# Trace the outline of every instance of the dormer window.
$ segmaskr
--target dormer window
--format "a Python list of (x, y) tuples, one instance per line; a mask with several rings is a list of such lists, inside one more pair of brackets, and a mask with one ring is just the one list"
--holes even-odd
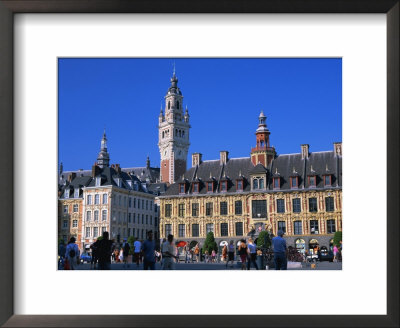
[(74, 198), (79, 198), (79, 188), (76, 188), (74, 191)]
[(244, 180), (241, 179), (237, 180), (237, 184), (236, 187), (237, 191), (243, 191), (243, 181)]
[(70, 193), (69, 189), (66, 189), (65, 192), (64, 196), (65, 198), (69, 198), (69, 191)]
[(316, 177), (317, 176), (313, 175), (308, 177), (309, 181), (309, 187), (312, 188), (316, 187)]
[(96, 177), (95, 181), (95, 185), (96, 187), (101, 186), (101, 178), (100, 177)]
[(275, 177), (274, 179), (273, 177), (273, 189), (280, 189), (280, 179), (279, 177)]
[(265, 181), (263, 177), (254, 177), (253, 180), (253, 190), (264, 189), (265, 187), (265, 185), (264, 181)]
[(213, 192), (213, 182), (207, 182), (207, 192)]
[(130, 188), (131, 187), (132, 189), (132, 180), (127, 180), (127, 182)]
[(193, 190), (192, 188), (193, 193), (198, 193), (199, 191), (199, 183), (193, 183)]
[(290, 180), (290, 184), (291, 188), (298, 188), (298, 177), (291, 177)]
[(226, 192), (227, 190), (227, 181), (221, 181), (220, 187), (220, 191), (222, 192)]
[(324, 175), (324, 186), (331, 186), (331, 175)]
[(179, 192), (180, 194), (184, 194), (185, 192), (185, 185), (186, 184), (183, 183), (179, 184)]

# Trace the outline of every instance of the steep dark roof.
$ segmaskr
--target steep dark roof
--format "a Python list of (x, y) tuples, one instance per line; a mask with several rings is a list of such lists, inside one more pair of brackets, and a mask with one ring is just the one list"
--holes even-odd
[[(220, 182), (226, 178), (228, 181), (227, 193), (236, 192), (236, 181), (241, 175), (244, 179), (243, 192), (251, 190), (250, 182), (252, 174), (267, 173), (267, 191), (273, 191), (272, 178), (276, 177), (280, 178), (280, 191), (286, 191), (291, 190), (290, 183), (290, 177), (297, 176), (299, 181), (298, 190), (309, 188), (307, 175), (312, 174), (317, 176), (316, 188), (324, 188), (323, 176), (326, 174), (332, 174), (332, 179), (331, 188), (341, 187), (342, 163), (342, 156), (335, 156), (333, 151), (310, 153), (309, 158), (303, 159), (300, 153), (278, 155), (267, 168), (261, 164), (253, 165), (250, 158), (235, 158), (229, 159), (225, 165), (221, 165), (219, 160), (204, 161), (198, 166), (190, 168), (183, 174), (187, 182), (186, 194), (193, 194), (192, 189), (192, 185), (196, 178), (199, 180), (199, 192), (195, 194), (207, 194), (205, 183), (214, 179), (215, 183), (214, 193), (219, 192), (219, 188)], [(164, 196), (179, 196), (179, 179), (178, 182), (170, 185)], [(311, 173), (311, 166), (313, 170)]]

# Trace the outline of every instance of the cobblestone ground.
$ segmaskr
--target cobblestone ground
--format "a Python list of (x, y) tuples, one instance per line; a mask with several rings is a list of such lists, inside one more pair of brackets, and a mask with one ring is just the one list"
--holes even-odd
[[(229, 266), (226, 268), (225, 264), (221, 263), (182, 263), (182, 262), (175, 265), (176, 270), (241, 270), (241, 264), (235, 262), (233, 267)], [(292, 269), (288, 269), (291, 270), (342, 270), (342, 262), (333, 263), (331, 262), (316, 262), (316, 269), (311, 268), (310, 264), (302, 263), (302, 268)], [(139, 267), (135, 264), (129, 264), (129, 267), (125, 267), (122, 263), (111, 263), (111, 270), (143, 270), (143, 265), (140, 263)], [(77, 270), (90, 270), (90, 264), (85, 263), (78, 266)], [(161, 270), (161, 265), (158, 263), (156, 263), (156, 270)], [(252, 265), (251, 270), (256, 270)]]

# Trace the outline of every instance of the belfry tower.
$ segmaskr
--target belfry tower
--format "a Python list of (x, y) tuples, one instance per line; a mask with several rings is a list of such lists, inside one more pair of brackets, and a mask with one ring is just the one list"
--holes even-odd
[(97, 165), (102, 168), (110, 166), (109, 165), (110, 158), (107, 149), (107, 140), (105, 130), (104, 131), (103, 136), (101, 142), (101, 147), (100, 151), (98, 155), (97, 161)]
[(160, 169), (160, 178), (162, 182), (173, 183), (184, 174), (186, 170), (188, 149), (189, 149), (189, 131), (190, 127), (188, 109), (183, 113), (183, 97), (178, 85), (178, 80), (175, 74), (175, 68), (170, 82), (171, 84), (165, 97), (165, 108), (160, 110), (159, 119), (159, 142), (158, 144), (161, 158)]
[(266, 117), (262, 110), (259, 116), (259, 124), (255, 134), (256, 134), (256, 147), (251, 149), (251, 160), (254, 166), (260, 163), (265, 166), (268, 166), (269, 164), (276, 155), (275, 148), (270, 146), (269, 135), (270, 137), (270, 132), (267, 127), (266, 122)]

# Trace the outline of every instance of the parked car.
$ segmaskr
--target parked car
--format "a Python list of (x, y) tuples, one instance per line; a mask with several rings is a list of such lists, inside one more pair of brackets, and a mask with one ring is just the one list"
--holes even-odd
[(86, 252), (81, 254), (80, 259), (81, 263), (90, 263), (92, 259), (92, 256), (88, 253)]
[(321, 261), (326, 261), (333, 262), (333, 260), (334, 256), (332, 251), (321, 250), (320, 256), (319, 259)]

